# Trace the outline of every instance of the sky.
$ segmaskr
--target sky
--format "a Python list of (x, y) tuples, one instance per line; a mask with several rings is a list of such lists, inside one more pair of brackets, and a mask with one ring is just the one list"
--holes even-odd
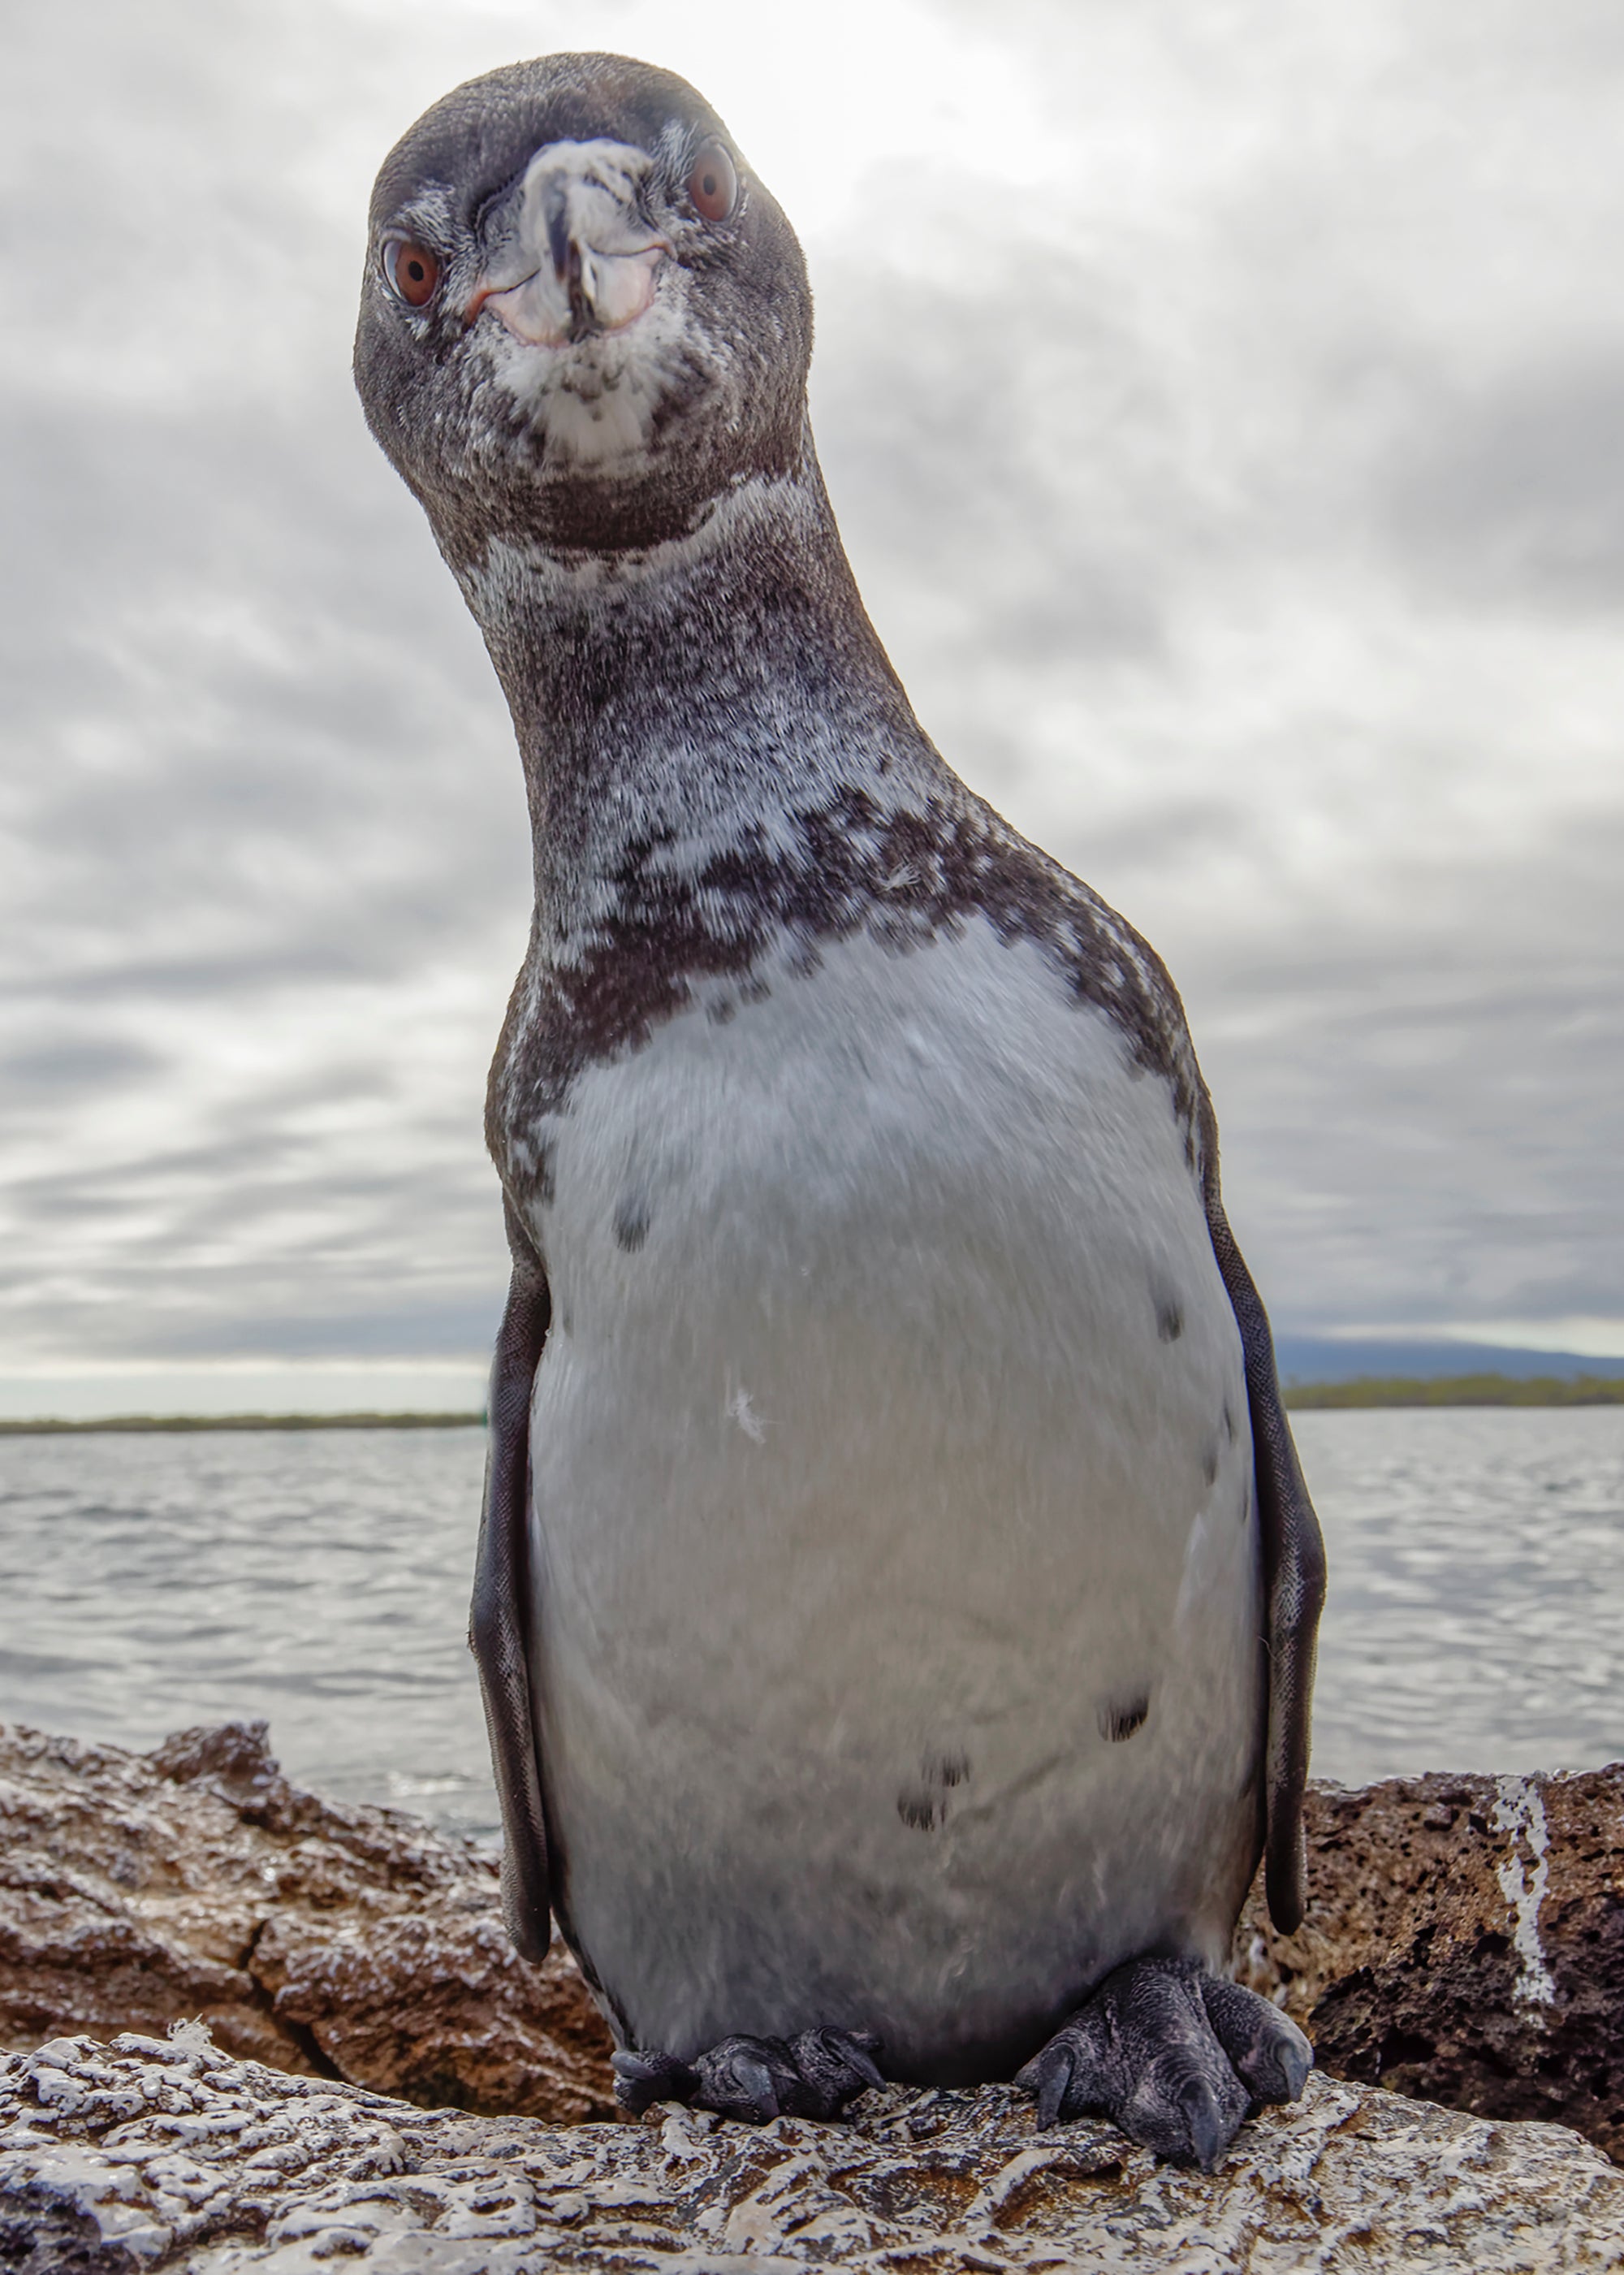
[(1220, 1111), (1229, 1212), (1280, 1330), (1306, 1335), (1439, 1335), (1624, 1356), (1624, 17), (1613, 0), (1415, 1), (820, 0), (819, 6), (571, 4), (67, 0), (13, 15), (0, 108), (4, 598), (0, 633), (0, 1412), (163, 1406), (470, 1402), (506, 1281), (496, 1186), (480, 1135), (484, 1074), (529, 920), (529, 843), (512, 734), (480, 642), (416, 509), (366, 435), (347, 372), (370, 178), (393, 140), (455, 81), (528, 53), (606, 46), (677, 69), (705, 91), (804, 238), (818, 305), (812, 414), (829, 487), (867, 603), (928, 730), (966, 779), (1122, 909), (1170, 964)]

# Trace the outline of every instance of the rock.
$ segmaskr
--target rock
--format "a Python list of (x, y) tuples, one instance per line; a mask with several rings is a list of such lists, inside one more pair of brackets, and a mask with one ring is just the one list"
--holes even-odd
[[(572, 1961), (558, 1948), (540, 1970), (518, 1961), (502, 1931), (495, 1867), (480, 1852), (395, 1812), (336, 1805), (291, 1787), (268, 1752), (262, 1723), (181, 1733), (147, 1757), (0, 1727), (0, 2043), (25, 2050), (59, 2035), (162, 2034), (175, 2020), (200, 2015), (229, 2052), (306, 2075), (334, 2075), (412, 2100), (570, 2121), (613, 2113), (606, 2034)], [(1434, 1776), (1354, 1791), (1317, 1784), (1309, 1795), (1310, 1919), (1295, 1938), (1274, 1936), (1256, 1892), (1236, 1936), (1236, 1972), (1285, 2005), (1312, 2037), (1322, 2069), (1490, 2116), (1561, 2120), (1624, 2158), (1624, 1765), (1598, 1772), (1532, 1779)]]
[(539, 1969), (519, 1961), (502, 1931), (495, 1865), (476, 1849), (393, 1811), (331, 1803), (291, 1786), (268, 1752), (264, 1723), (184, 1732), (145, 1757), (10, 1727), (0, 1728), (0, 2044), (24, 2049), (69, 2033), (164, 2032), (174, 2021), (202, 2017), (223, 2048), (297, 2073), (336, 2077), (427, 2104), (525, 2112), (565, 2124), (613, 2112), (608, 2036), (572, 1961), (560, 1946)]
[(397, 2275), (540, 2275), (551, 2269), (612, 2269), (619, 2275), (783, 2275), (813, 2265), (936, 2270), (1246, 2271), (1306, 2269), (1338, 2275), (1464, 2270), (1601, 2271), (1624, 2260), (1624, 2174), (1575, 2135), (1556, 2127), (1490, 2123), (1364, 2087), (1313, 2076), (1301, 2102), (1249, 2123), (1217, 2175), (1176, 2172), (1091, 2120), (1037, 2134), (1030, 2102), (1005, 2086), (949, 2093), (895, 2088), (865, 2096), (846, 2126), (782, 2120), (758, 2130), (667, 2106), (638, 2124), (550, 2128), (535, 2120), (434, 2112), (336, 2082), (287, 2075), (226, 2055), (199, 2026), (181, 2026), (172, 2040), (64, 2038), (0, 2067), (0, 2264), (21, 2275), (317, 2275), (337, 2267)]
[(1283, 2004), (1312, 2037), (1323, 2069), (1488, 2116), (1563, 2121), (1624, 2161), (1624, 1763), (1598, 1772), (1522, 1778), (1436, 1775), (1350, 1790), (1319, 1784), (1311, 1789), (1308, 1813), (1310, 1917), (1295, 1937), (1274, 1936), (1256, 1890), (1236, 1935), (1236, 1973)]

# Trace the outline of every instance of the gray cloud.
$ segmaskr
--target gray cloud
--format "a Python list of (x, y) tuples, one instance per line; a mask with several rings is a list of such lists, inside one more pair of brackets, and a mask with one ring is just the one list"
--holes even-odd
[(1596, 366), (1497, 374), (1476, 397), (1439, 407), (1428, 430), (1387, 469), (1384, 510), (1395, 549), (1465, 601), (1548, 608), (1558, 615), (1578, 609), (1616, 610), (1624, 597), (1624, 353)]

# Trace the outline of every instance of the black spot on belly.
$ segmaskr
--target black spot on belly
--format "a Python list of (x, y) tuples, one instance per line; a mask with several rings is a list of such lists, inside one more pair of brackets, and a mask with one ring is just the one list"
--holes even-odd
[(1105, 1702), (1098, 1708), (1098, 1723), (1102, 1736), (1111, 1742), (1121, 1742), (1132, 1737), (1144, 1723), (1148, 1715), (1150, 1699), (1148, 1690), (1116, 1700)]
[(613, 1228), (616, 1240), (621, 1248), (629, 1252), (635, 1252), (644, 1244), (649, 1228), (650, 1217), (646, 1199), (641, 1196), (628, 1196), (623, 1198), (616, 1212)]
[(1226, 1399), (1222, 1410), (1222, 1425), (1227, 1439), (1232, 1445), (1235, 1441), (1236, 1433), (1234, 1417), (1228, 1402)]
[(1165, 1294), (1156, 1297), (1156, 1317), (1159, 1337), (1165, 1343), (1171, 1344), (1180, 1338), (1183, 1331), (1183, 1318), (1182, 1308), (1175, 1298)]
[(970, 1764), (966, 1756), (957, 1751), (927, 1756), (922, 1761), (918, 1778), (904, 1786), (896, 1799), (897, 1813), (903, 1823), (914, 1830), (933, 1831), (947, 1820), (948, 1793), (969, 1780)]
[(1218, 1446), (1215, 1441), (1206, 1451), (1203, 1458), (1203, 1475), (1205, 1485), (1210, 1487), (1216, 1482), (1220, 1458)]

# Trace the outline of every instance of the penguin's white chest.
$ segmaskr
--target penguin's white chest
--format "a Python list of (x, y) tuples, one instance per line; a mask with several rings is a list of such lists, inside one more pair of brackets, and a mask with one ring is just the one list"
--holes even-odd
[(940, 2079), (1008, 2074), (1100, 1972), (1148, 1947), (1218, 1955), (1257, 1853), (1261, 1606), (1241, 1346), (1166, 1083), (1139, 1069), (1108, 1018), (1076, 1002), (1035, 945), (1004, 945), (976, 918), (962, 932), (900, 955), (861, 935), (825, 948), (812, 972), (769, 971), (769, 993), (721, 1022), (699, 1003), (625, 1057), (585, 1071), (538, 1136), (552, 1147), (553, 1198), (536, 1218), (554, 1307), (533, 1402), (532, 1653), (538, 1735), (562, 1910), (628, 2037), (686, 2056), (733, 2030), (782, 2035), (821, 2022), (879, 2030), (890, 2074)]

